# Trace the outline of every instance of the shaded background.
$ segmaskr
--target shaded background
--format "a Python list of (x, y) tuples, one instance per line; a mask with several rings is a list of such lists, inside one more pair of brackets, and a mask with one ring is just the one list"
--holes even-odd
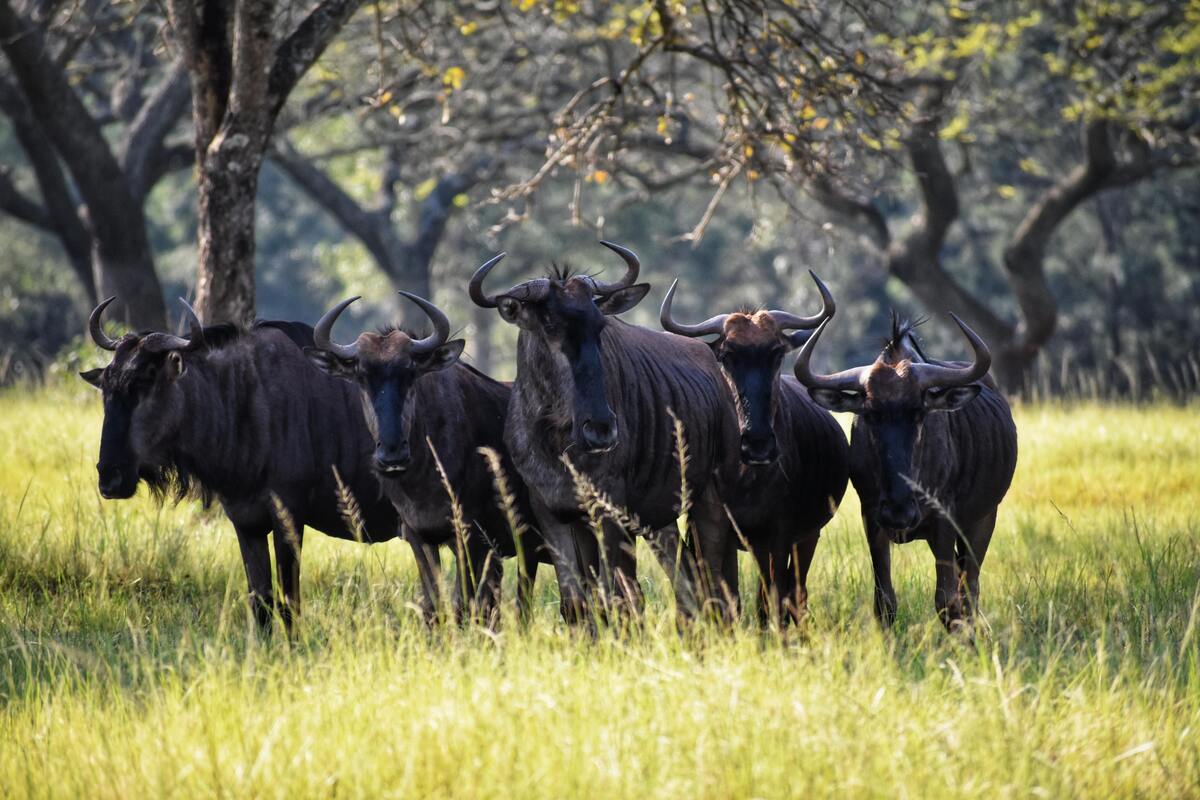
[[(512, 377), (515, 331), (467, 300), (465, 283), (474, 267), (500, 249), (511, 253), (489, 285), (514, 282), (563, 262), (591, 272), (620, 266), (595, 240), (608, 237), (638, 251), (653, 292), (628, 319), (657, 328), (657, 307), (671, 278), (682, 277), (676, 317), (690, 321), (745, 305), (813, 313), (817, 300), (806, 271), (814, 269), (834, 290), (840, 310), (818, 357), (822, 368), (842, 368), (874, 357), (892, 314), (934, 316), (922, 329), (933, 354), (955, 358), (964, 351), (944, 311), (981, 321), (944, 289), (964, 292), (1015, 336), (1039, 323), (1015, 298), (1027, 283), (1010, 265), (1017, 239), (1038, 207), (1072, 189), (1080, 194), (1047, 232), (1037, 269), (1045, 276), (1053, 333), (1035, 347), (1024, 379), (1007, 381), (1011, 390), (1138, 397), (1193, 394), (1200, 376), (1200, 206), (1197, 6), (1185, 3), (1164, 9), (1081, 3), (1056, 13), (1023, 3), (899, 4), (885, 17), (851, 3), (799, 11), (774, 3), (520, 3), (362, 4), (290, 95), (275, 125), (257, 189), (254, 303), (259, 317), (312, 320), (347, 294), (365, 295), (338, 326), (342, 339), (410, 312), (394, 295), (397, 287), (430, 294), (467, 333), (469, 358), (498, 377)], [(197, 277), (197, 184), (187, 69), (167, 14), (147, 6), (5, 2), (4, 14), (42, 35), (42, 71), (58, 70), (107, 142), (142, 208), (149, 259), (173, 324), (179, 296), (194, 297)], [(0, 79), (0, 382), (60, 372), (101, 360), (80, 337), (105, 266), (89, 254), (89, 210), (67, 156), (13, 64), (23, 55), (6, 46)], [(317, 4), (283, 3), (275, 11), (282, 36)], [(1101, 145), (1112, 159), (1108, 171), (1070, 184), (1096, 161)], [(136, 143), (149, 130), (156, 138), (137, 170)], [(168, 116), (155, 127), (145, 125), (150, 110)]]

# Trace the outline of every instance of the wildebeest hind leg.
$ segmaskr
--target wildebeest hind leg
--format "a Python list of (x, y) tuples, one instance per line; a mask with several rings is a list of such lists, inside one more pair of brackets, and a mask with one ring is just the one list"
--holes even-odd
[(259, 629), (264, 632), (270, 632), (272, 617), (272, 579), (269, 546), (267, 536), (269, 529), (266, 525), (252, 526), (235, 525), (240, 549), (248, 583), (250, 608)]

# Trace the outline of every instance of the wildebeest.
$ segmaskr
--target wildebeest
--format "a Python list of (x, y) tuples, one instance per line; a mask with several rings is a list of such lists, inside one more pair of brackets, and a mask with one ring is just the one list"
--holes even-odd
[(925, 358), (915, 338), (913, 323), (901, 323), (894, 317), (890, 340), (874, 363), (829, 375), (815, 374), (810, 367), (811, 353), (829, 321), (822, 322), (800, 351), (793, 371), (817, 402), (829, 409), (856, 413), (851, 439), (851, 479), (859, 496), (874, 571), (876, 616), (887, 626), (894, 621), (896, 600), (890, 574), (890, 543), (926, 538), (936, 561), (935, 607), (947, 629), (956, 630), (973, 618), (978, 606), (979, 574), (995, 526), (997, 509), (1011, 482), (1017, 459), (1017, 435), (1009, 406), (988, 374), (991, 359), (987, 344), (955, 315), (951, 315), (974, 350), (973, 362), (946, 362)]
[[(502, 573), (500, 558), (520, 555), (524, 562), (519, 583), (519, 606), (526, 613), (542, 547), (539, 536), (531, 530), (517, 543), (480, 447), (500, 452), (517, 513), (524, 520), (533, 520), (524, 484), (517, 478), (504, 448), (503, 435), (511, 388), (458, 361), (464, 346), (463, 339), (448, 340), (451, 325), (445, 314), (430, 302), (407, 292), (400, 293), (421, 307), (433, 324), (434, 332), (425, 337), (392, 327), (360, 334), (352, 345), (342, 345), (331, 341), (332, 327), (341, 314), (357, 297), (343, 301), (321, 318), (314, 328), (315, 347), (307, 350), (314, 363), (327, 373), (355, 382), (360, 389), (364, 413), (375, 439), (374, 464), (385, 491), (399, 513), (405, 536), (413, 547), (422, 583), (424, 611), (431, 616), (439, 605), (440, 545), (455, 547), (459, 563), (455, 585), (455, 609), (460, 618), (469, 610), (490, 623), (497, 611)], [(456, 536), (450, 497), (438, 468), (438, 461), (461, 509), (465, 536)]]
[(672, 304), (678, 281), (672, 284), (661, 306), (660, 321), (666, 331), (689, 337), (717, 336), (708, 344), (724, 370), (739, 413), (741, 468), (734, 485), (724, 493), (727, 504), (760, 569), (760, 617), (800, 619), (807, 611), (807, 575), (822, 528), (828, 523), (845, 493), (848, 477), (848, 448), (845, 435), (832, 415), (813, 401), (795, 378), (779, 375), (783, 357), (805, 341), (810, 330), (835, 313), (834, 300), (822, 282), (812, 274), (823, 299), (823, 312), (807, 318), (776, 310), (719, 314), (693, 326), (677, 322), (672, 318)]
[[(208, 502), (215, 496), (237, 532), (256, 622), (268, 629), (274, 605), (289, 629), (300, 607), (300, 557), (304, 525), (336, 537), (383, 541), (399, 533), (396, 511), (383, 495), (371, 467), (372, 439), (353, 388), (314, 369), (300, 348), (313, 345), (311, 329), (299, 323), (259, 321), (247, 332), (229, 324), (204, 327), (184, 302), (190, 329), (187, 338), (160, 332), (125, 335), (115, 341), (102, 332), (101, 317), (112, 297), (95, 307), (88, 325), (95, 344), (115, 354), (109, 365), (80, 375), (103, 392), (104, 415), (98, 468), (100, 494), (107, 499), (131, 498), (142, 480), (160, 496), (174, 490), (179, 500), (193, 491)], [(334, 468), (361, 508), (362, 519), (354, 523), (340, 504)], [(277, 573), (285, 600), (274, 603), (267, 535), (273, 531)]]
[[(716, 488), (736, 474), (738, 429), (733, 404), (721, 389), (724, 379), (710, 350), (699, 342), (627, 324), (613, 317), (634, 307), (646, 294), (650, 285), (635, 283), (641, 265), (632, 250), (602, 241), (626, 262), (625, 276), (611, 283), (557, 269), (552, 276), (526, 281), (492, 297), (483, 292), (482, 282), (504, 253), (481, 265), (470, 281), (470, 295), (478, 306), (498, 309), (502, 319), (519, 326), (517, 372), (505, 433), (508, 449), (529, 490), (537, 521), (555, 564), (565, 620), (580, 621), (596, 576), (610, 596), (635, 609), (641, 606), (631, 534), (612, 520), (612, 506), (632, 513), (675, 580), (680, 609), (687, 615), (698, 609), (696, 552), (707, 574), (724, 582), (725, 589), (715, 588), (716, 598), (736, 597), (736, 545)], [(688, 448), (687, 481), (694, 503), (690, 516), (697, 532), (682, 569), (676, 569), (680, 481), (671, 411), (682, 422)], [(577, 487), (564, 458), (611, 504), (603, 526), (603, 546), (599, 548), (577, 497)]]

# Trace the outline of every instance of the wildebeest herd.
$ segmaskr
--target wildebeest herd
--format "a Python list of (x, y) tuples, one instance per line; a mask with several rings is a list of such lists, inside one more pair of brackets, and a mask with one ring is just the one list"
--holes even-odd
[[(491, 295), (482, 286), (503, 253), (479, 267), (467, 286), (471, 299), (519, 328), (515, 382), (498, 382), (459, 360), (464, 347), (444, 313), (427, 300), (403, 292), (433, 323), (428, 336), (393, 327), (361, 333), (352, 344), (336, 343), (331, 329), (354, 298), (341, 302), (313, 326), (261, 320), (245, 331), (229, 324), (204, 326), (184, 302), (187, 336), (154, 331), (109, 338), (100, 323), (109, 298), (90, 315), (90, 335), (114, 360), (81, 376), (103, 391), (104, 415), (98, 467), (100, 494), (109, 499), (130, 498), (143, 481), (157, 493), (217, 499), (237, 532), (256, 621), (266, 629), (276, 612), (289, 629), (299, 609), (300, 552), (306, 525), (336, 537), (376, 542), (402, 536), (413, 548), (422, 586), (421, 610), (432, 620), (441, 606), (440, 550), (449, 545), (456, 556), (453, 609), (458, 619), (497, 620), (503, 559), (518, 558), (518, 607), (528, 612), (538, 563), (554, 564), (564, 620), (573, 623), (640, 611), (644, 601), (636, 575), (635, 536), (643, 536), (671, 579), (682, 619), (710, 613), (729, 619), (739, 612), (737, 550), (749, 549), (759, 568), (759, 613), (763, 622), (801, 620), (807, 613), (807, 576), (819, 538), (852, 481), (859, 498), (874, 572), (876, 616), (887, 626), (894, 621), (896, 600), (890, 577), (890, 544), (925, 538), (936, 560), (936, 613), (951, 631), (968, 624), (978, 604), (979, 572), (1016, 463), (1017, 437), (1009, 407), (989, 376), (989, 348), (955, 316), (975, 355), (969, 364), (926, 358), (910, 325), (897, 322), (876, 362), (826, 376), (812, 371), (812, 353), (835, 311), (834, 297), (814, 274), (823, 309), (810, 317), (777, 310), (722, 313), (694, 325), (677, 321), (671, 312), (678, 281), (668, 291), (659, 316), (665, 333), (627, 324), (617, 317), (645, 298), (638, 257), (625, 247), (602, 241), (625, 262), (625, 274), (612, 283), (562, 269)], [(273, 534), (278, 585), (284, 597), (275, 598), (267, 536)], [(830, 411), (854, 413), (850, 442)], [(784, 355), (798, 349), (793, 376), (780, 374)]]

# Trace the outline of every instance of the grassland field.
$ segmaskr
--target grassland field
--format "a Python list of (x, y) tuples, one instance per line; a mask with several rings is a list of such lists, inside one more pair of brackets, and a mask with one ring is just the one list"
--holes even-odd
[[(870, 612), (871, 572), (852, 490), (820, 542), (810, 579), (812, 617), (804, 632), (760, 632), (751, 613), (731, 632), (703, 627), (678, 635), (665, 576), (644, 552), (639, 573), (649, 601), (645, 621), (638, 629), (581, 636), (560, 624), (553, 575), (543, 567), (534, 621), (523, 627), (513, 615), (513, 574), (506, 576), (506, 616), (497, 632), (450, 626), (429, 631), (415, 613), (416, 573), (407, 545), (399, 541), (369, 547), (310, 534), (304, 544), (302, 621), (295, 640), (255, 636), (244, 607), (245, 581), (233, 532), (219, 512), (190, 501), (158, 507), (143, 489), (133, 501), (102, 501), (94, 483), (101, 414), (98, 396), (82, 386), (0, 393), (0, 797), (518, 797), (693, 798), (823, 796), (854, 797), (1200, 797), (1200, 415), (1196, 406), (1018, 405), (1021, 458), (982, 575), (984, 627), (973, 645), (948, 637), (934, 617), (932, 556), (920, 541), (897, 549), (893, 562), (900, 613), (893, 633), (879, 632)], [(742, 593), (750, 607), (757, 573), (743, 554)]]

